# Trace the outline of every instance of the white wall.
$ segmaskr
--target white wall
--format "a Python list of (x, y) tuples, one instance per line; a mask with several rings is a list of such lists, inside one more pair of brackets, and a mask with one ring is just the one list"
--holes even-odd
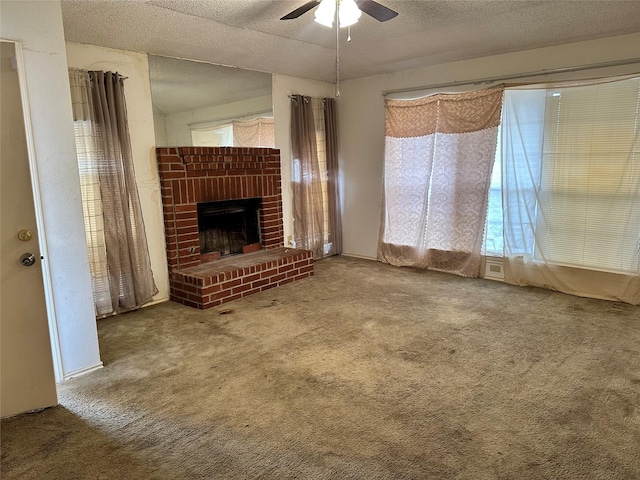
[(126, 77), (125, 86), (128, 119), (135, 173), (147, 237), (153, 274), (159, 292), (154, 298), (154, 302), (168, 300), (169, 294), (168, 271), (166, 257), (164, 228), (158, 171), (155, 150), (155, 136), (148, 63), (146, 54), (123, 51), (89, 45), (66, 42), (68, 67), (94, 70), (115, 71)]
[(1, 38), (21, 42), (23, 47), (26, 84), (34, 143), (33, 157), (38, 170), (38, 182), (43, 210), (43, 224), (40, 229), (47, 239), (46, 251), (43, 252), (51, 275), (52, 284), (50, 316), (55, 315), (55, 322), (50, 327), (56, 328), (59, 338), (63, 376), (72, 376), (101, 366), (85, 237), (79, 179), (76, 158), (68, 74), (60, 3), (56, 1), (40, 2), (23, 2), (1, 1), (0, 6)]
[(335, 93), (335, 86), (331, 83), (273, 74), (272, 90), (275, 132), (275, 144), (281, 153), (281, 163), (284, 229), (285, 244), (289, 244), (289, 239), (293, 237), (293, 218), (291, 176), (291, 141), (290, 137), (291, 127), (291, 101), (289, 96), (298, 94), (313, 97), (333, 97)]
[(271, 95), (267, 95), (221, 105), (206, 107), (201, 109), (170, 114), (165, 114), (164, 119), (166, 138), (166, 144), (157, 146), (188, 146), (192, 145), (192, 141), (190, 125), (197, 124), (219, 124), (225, 121), (229, 121), (253, 114), (272, 111), (272, 99)]
[[(384, 154), (384, 126), (385, 116), (383, 91), (412, 88), (418, 89), (425, 86), (457, 81), (462, 81), (620, 60), (639, 57), (640, 33), (595, 40), (458, 62), (396, 73), (369, 77), (343, 82), (337, 108), (339, 124), (339, 146), (342, 184), (343, 220), (343, 250), (345, 254), (370, 258), (376, 258), (382, 198), (382, 178)], [(638, 72), (637, 64), (632, 66), (603, 69), (558, 76), (554, 78), (586, 78), (605, 75)], [(543, 82), (551, 77), (534, 77), (532, 82)], [(470, 85), (470, 89), (483, 87)]]

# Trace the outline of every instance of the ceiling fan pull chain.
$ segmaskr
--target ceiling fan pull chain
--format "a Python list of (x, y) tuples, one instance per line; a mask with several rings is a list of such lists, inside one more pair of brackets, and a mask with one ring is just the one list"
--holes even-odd
[(351, 42), (351, 26), (348, 26), (348, 31), (347, 42)]
[(336, 91), (335, 96), (340, 98), (340, 69), (339, 46), (339, 21), (338, 14), (339, 4), (339, 0), (337, 0), (337, 6), (335, 16), (336, 41)]

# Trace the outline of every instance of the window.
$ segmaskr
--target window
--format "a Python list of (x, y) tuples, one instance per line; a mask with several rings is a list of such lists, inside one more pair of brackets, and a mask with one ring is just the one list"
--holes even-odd
[(378, 249), (378, 258), (390, 264), (441, 270), (469, 277), (478, 277), (481, 272), (483, 236), (487, 211), (487, 197), (495, 154), (504, 87), (500, 86), (459, 94), (438, 94), (414, 100), (385, 100), (385, 164), (383, 190), (383, 211)]
[(97, 162), (91, 139), (99, 139), (100, 137), (94, 133), (94, 123), (88, 120), (74, 120), (74, 126), (75, 138), (85, 226), (85, 233), (89, 257), (89, 263), (96, 314), (100, 316), (111, 313), (114, 309), (111, 298), (111, 292), (109, 283), (103, 210)]
[(233, 129), (232, 125), (228, 124), (204, 129), (192, 129), (191, 132), (193, 146), (210, 146), (214, 147), (221, 146), (233, 146)]
[(202, 125), (191, 127), (192, 146), (215, 146), (261, 147), (275, 148), (275, 142), (274, 117), (259, 117), (249, 120), (234, 120), (229, 123), (211, 125)]
[(157, 291), (153, 277), (135, 176), (126, 113), (126, 104), (124, 96), (124, 79), (118, 73), (70, 69), (69, 73), (77, 156), (85, 222), (85, 227), (96, 312), (98, 316), (137, 308), (152, 300)]
[(320, 178), (322, 197), (322, 204), (321, 208), (324, 213), (323, 218), (323, 239), (324, 247), (323, 249), (324, 255), (328, 255), (331, 249), (330, 236), (329, 214), (328, 183), (327, 152), (326, 141), (324, 104), (323, 99), (316, 98), (312, 98), (312, 106), (314, 119), (316, 139), (316, 144), (320, 174)]
[(502, 208), (502, 170), (501, 151), (500, 147), (501, 143), (501, 130), (499, 127), (498, 132), (496, 153), (490, 181), (490, 186), (488, 198), (488, 204), (487, 217), (485, 229), (485, 236), (483, 246), (483, 254), (487, 256), (502, 257), (503, 253), (503, 231)]
[(335, 100), (331, 98), (315, 98), (299, 95), (291, 95), (291, 143), (293, 210), (294, 240), (297, 247), (313, 251), (315, 258), (338, 254), (341, 250), (341, 226), (337, 177), (338, 171)]
[[(505, 92), (500, 142), (492, 179), (485, 248), (487, 255), (498, 254), (502, 248), (499, 241), (500, 231), (504, 227), (505, 255), (519, 255), (532, 261), (611, 272), (639, 272), (640, 210), (640, 155), (639, 134), (640, 112), (640, 78), (576, 86), (544, 87), (522, 90), (512, 89)], [(499, 204), (504, 201), (504, 222)], [(499, 173), (502, 178), (501, 184), (496, 180)]]
[[(308, 215), (312, 215), (311, 210), (314, 209), (323, 212), (322, 219), (322, 250), (324, 255), (328, 255), (331, 248), (328, 208), (328, 179), (326, 137), (323, 99), (314, 97), (310, 99), (314, 123), (315, 143), (319, 173), (319, 184), (321, 196), (315, 199), (315, 205), (308, 205), (309, 210)], [(292, 158), (292, 181), (298, 184), (302, 182), (302, 170), (299, 158)]]

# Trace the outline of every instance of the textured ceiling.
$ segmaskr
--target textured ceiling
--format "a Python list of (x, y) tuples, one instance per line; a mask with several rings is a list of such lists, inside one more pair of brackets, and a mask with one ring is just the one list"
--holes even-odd
[[(307, 0), (62, 0), (62, 8), (66, 39), (71, 41), (166, 56), (192, 59), (260, 71), (330, 81), (335, 80), (335, 32), (313, 21), (313, 10), (295, 20), (279, 21), (281, 17)], [(581, 0), (577, 1), (401, 0), (379, 0), (399, 13), (398, 17), (382, 24), (365, 14), (351, 30), (352, 42), (346, 43), (344, 31), (341, 41), (341, 79), (347, 79), (484, 56), (640, 31), (640, 1)]]
[[(70, 41), (157, 55), (149, 58), (154, 108), (158, 112), (167, 114), (231, 102), (269, 94), (271, 81), (270, 76), (256, 72), (276, 73), (333, 82), (335, 78), (336, 31), (313, 22), (313, 10), (294, 20), (280, 21), (281, 17), (303, 4), (304, 0), (62, 0), (62, 12), (66, 39)], [(364, 14), (351, 29), (352, 41), (347, 43), (344, 28), (340, 40), (340, 72), (342, 80), (485, 56), (629, 33), (640, 32), (640, 1), (600, 0), (545, 1), (523, 0), (498, 1), (486, 0), (378, 0), (382, 4), (399, 12), (397, 18), (381, 23)], [(163, 57), (174, 57), (212, 63), (219, 66), (180, 61)], [(240, 68), (221, 68), (220, 64)]]

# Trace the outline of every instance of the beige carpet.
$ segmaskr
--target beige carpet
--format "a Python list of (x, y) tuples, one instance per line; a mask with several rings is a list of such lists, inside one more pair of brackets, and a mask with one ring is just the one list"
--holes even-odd
[(60, 385), (60, 407), (2, 421), (2, 479), (573, 479), (640, 479), (640, 308), (431, 272), (396, 268), (374, 262), (344, 258), (333, 258), (316, 263), (316, 276), (204, 312), (168, 302), (98, 323), (104, 369)]

